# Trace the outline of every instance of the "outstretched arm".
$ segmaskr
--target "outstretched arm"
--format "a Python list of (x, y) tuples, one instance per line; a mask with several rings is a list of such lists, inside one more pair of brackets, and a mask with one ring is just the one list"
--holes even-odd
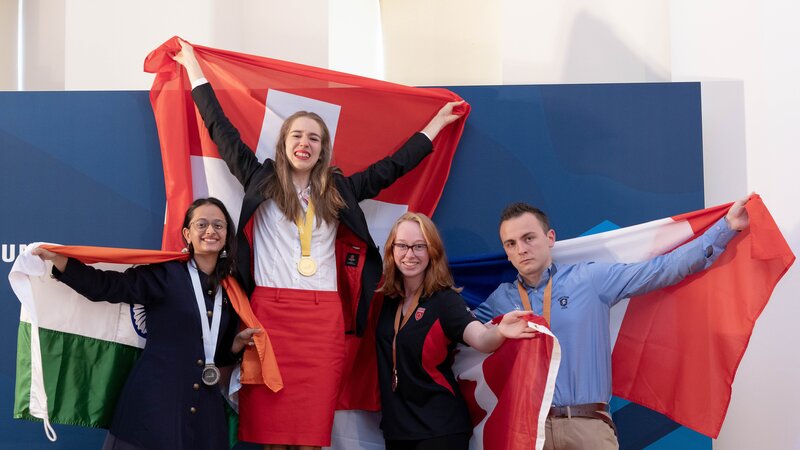
[(532, 313), (525, 311), (513, 311), (504, 315), (502, 320), (498, 326), (494, 327), (490, 327), (482, 324), (476, 321), (469, 324), (464, 331), (463, 341), (477, 350), (486, 353), (496, 350), (507, 339), (526, 339), (534, 337), (538, 333), (534, 329), (529, 327), (527, 318)]

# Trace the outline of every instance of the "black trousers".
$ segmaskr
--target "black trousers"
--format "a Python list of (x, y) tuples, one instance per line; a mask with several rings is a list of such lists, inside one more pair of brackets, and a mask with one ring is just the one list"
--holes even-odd
[(471, 433), (461, 433), (420, 440), (386, 440), (386, 450), (468, 450)]

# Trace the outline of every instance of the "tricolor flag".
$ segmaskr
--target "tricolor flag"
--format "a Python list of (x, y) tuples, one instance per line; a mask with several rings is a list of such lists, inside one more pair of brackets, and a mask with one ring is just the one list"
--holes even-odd
[[(63, 246), (35, 243), (27, 246), (15, 261), (9, 274), (9, 281), (21, 304), (17, 357), (17, 373), (14, 412), (14, 418), (42, 419), (48, 439), (56, 441), (56, 434), (50, 424), (56, 423), (105, 428), (110, 426), (117, 399), (131, 369), (145, 345), (147, 333), (145, 308), (140, 305), (121, 303), (93, 302), (51, 277), (52, 264), (32, 254), (32, 250), (40, 246), (64, 256), (75, 258), (98, 269), (122, 271), (136, 264), (149, 264), (188, 259), (188, 253), (92, 247)], [(242, 365), (247, 367), (275, 391), (283, 387), (267, 332), (254, 336), (255, 350), (248, 348)], [(230, 277), (221, 283), (245, 327), (262, 328), (251, 310), (244, 291)]]
[[(746, 206), (750, 217), (750, 228), (735, 237), (721, 256), (708, 270), (691, 276), (673, 286), (620, 302), (611, 309), (611, 329), (613, 385), (614, 395), (650, 408), (685, 426), (711, 437), (717, 437), (728, 408), (734, 376), (746, 348), (756, 320), (765, 306), (776, 284), (794, 261), (795, 257), (759, 196), (752, 196)], [(602, 233), (556, 242), (552, 258), (559, 263), (576, 263), (585, 261), (634, 263), (665, 253), (700, 235), (726, 214), (731, 203), (686, 214)], [(468, 299), (470, 288), (484, 292), (488, 284), (497, 285), (496, 274), (506, 268), (507, 264), (498, 264), (500, 258), (452, 263), (457, 283), (464, 285)]]
[[(324, 119), (330, 130), (333, 144), (333, 163), (347, 175), (361, 170), (398, 149), (413, 133), (421, 130), (446, 102), (460, 100), (454, 93), (443, 89), (415, 88), (288, 62), (199, 46), (195, 46), (195, 53), (225, 112), (244, 140), (261, 161), (273, 156), (278, 133), (283, 120), (298, 110), (314, 111)], [(181, 67), (169, 57), (180, 49), (176, 36), (149, 54), (144, 65), (145, 71), (157, 74), (150, 94), (162, 150), (168, 204), (162, 249), (177, 250), (184, 246), (177, 238), (184, 212), (194, 198), (212, 196), (222, 199), (234, 219), (238, 220), (243, 190), (219, 156), (192, 101), (189, 82)], [(408, 210), (432, 214), (440, 197), (450, 169), (451, 161), (469, 111), (465, 103), (464, 117), (440, 132), (434, 143), (434, 152), (415, 169), (376, 197), (361, 203), (375, 243), (383, 243), (395, 219)]]

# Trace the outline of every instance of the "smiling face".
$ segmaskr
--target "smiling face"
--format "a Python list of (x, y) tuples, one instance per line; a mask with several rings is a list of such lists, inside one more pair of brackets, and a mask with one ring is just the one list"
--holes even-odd
[(537, 285), (543, 271), (549, 267), (552, 261), (551, 250), (555, 242), (555, 231), (551, 229), (545, 231), (540, 221), (534, 214), (527, 212), (516, 217), (503, 221), (500, 227), (500, 237), (508, 259), (514, 266), (528, 285)]
[(307, 176), (319, 160), (322, 149), (323, 130), (319, 123), (310, 117), (302, 116), (294, 119), (290, 125), (284, 142), (286, 155), (292, 169), (293, 173)]
[(189, 223), (189, 227), (182, 230), (183, 236), (187, 243), (191, 243), (195, 256), (214, 255), (218, 255), (225, 245), (227, 234), (228, 225), (224, 214), (220, 208), (212, 204), (204, 204), (194, 209)]
[[(416, 285), (424, 279), (425, 273), (429, 263), (429, 257), (426, 241), (419, 224), (413, 221), (404, 221), (398, 224), (396, 235), (394, 239), (394, 244), (404, 244), (407, 248), (403, 251), (396, 245), (393, 248), (395, 264), (403, 276), (406, 285), (412, 284)], [(414, 250), (416, 244), (418, 249)], [(415, 280), (417, 283), (410, 283)]]

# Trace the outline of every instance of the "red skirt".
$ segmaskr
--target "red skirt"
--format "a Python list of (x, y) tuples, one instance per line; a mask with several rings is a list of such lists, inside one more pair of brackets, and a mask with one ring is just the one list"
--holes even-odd
[(342, 374), (345, 355), (344, 325), (341, 302), (337, 292), (256, 287), (251, 299), (252, 310), (269, 334), (285, 387), (276, 393), (261, 385), (243, 385), (239, 393), (239, 440), (264, 444), (330, 446), (333, 420)]

